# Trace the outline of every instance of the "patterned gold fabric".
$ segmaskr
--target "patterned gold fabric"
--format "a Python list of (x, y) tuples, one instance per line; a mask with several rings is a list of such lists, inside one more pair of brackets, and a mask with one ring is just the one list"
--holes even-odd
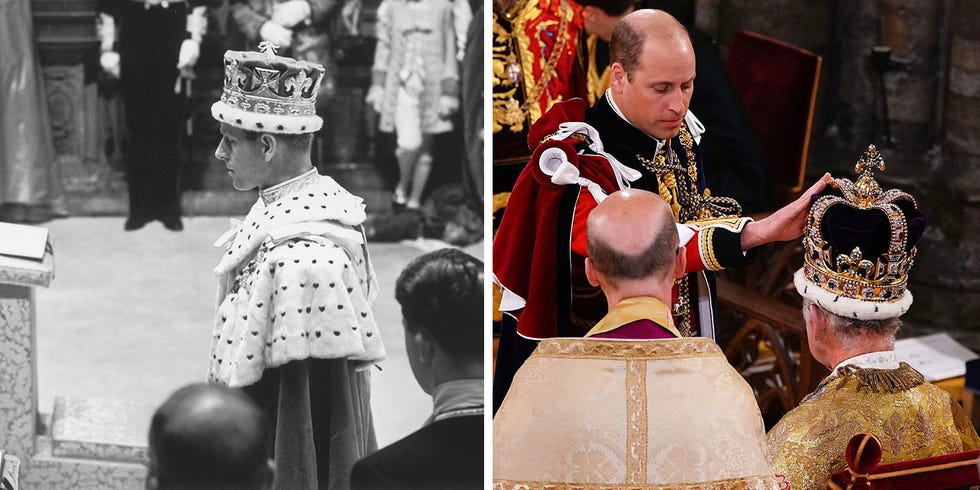
[(903, 362), (898, 369), (862, 369), (846, 366), (838, 369), (837, 376), (829, 377), (795, 409), (789, 412), (769, 433), (769, 449), (775, 473), (786, 475), (792, 489), (825, 489), (830, 473), (846, 469), (845, 451), (848, 438), (862, 432), (874, 434), (882, 442), (882, 464), (958, 452), (980, 448), (980, 439), (964, 412), (951, 396), (932, 384), (922, 381), (921, 374)]
[[(586, 62), (585, 62), (588, 92), (588, 98), (590, 105), (595, 103), (605, 93), (606, 89), (610, 87), (611, 73), (609, 65), (605, 66), (600, 72), (597, 65), (596, 58), (597, 45), (599, 44), (599, 38), (594, 35), (588, 35), (586, 42)], [(603, 43), (603, 49), (608, 49), (608, 44)]]
[(493, 422), (493, 471), (495, 489), (527, 488), (775, 488), (775, 481), (765, 455), (765, 441), (760, 413), (749, 386), (729, 364), (720, 349), (711, 339), (696, 338), (638, 341), (557, 338), (542, 341), (517, 374)]

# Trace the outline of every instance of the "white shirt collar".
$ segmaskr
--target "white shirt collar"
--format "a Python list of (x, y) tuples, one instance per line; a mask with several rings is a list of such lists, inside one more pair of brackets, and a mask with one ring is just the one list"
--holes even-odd
[(309, 181), (313, 180), (313, 177), (318, 174), (316, 168), (313, 168), (302, 174), (275, 185), (262, 190), (259, 193), (264, 204), (268, 205), (274, 202), (284, 195), (295, 189), (302, 187)]
[(865, 369), (869, 368), (878, 369), (896, 369), (900, 366), (894, 351), (879, 351), (877, 352), (872, 352), (859, 355), (846, 359), (837, 365), (831, 373), (831, 377), (836, 376), (837, 370), (842, 367), (848, 365), (853, 365)]
[(644, 132), (631, 123), (625, 116), (614, 100), (611, 88), (607, 88), (605, 94), (606, 97), (613, 111), (623, 120), (652, 139), (657, 143), (655, 154), (660, 151), (665, 142), (649, 135)]
[[(684, 120), (692, 137), (694, 138), (696, 144), (700, 144), (701, 135), (706, 131), (705, 127), (695, 115), (689, 109), (685, 116)], [(605, 95), (612, 109), (619, 117), (632, 126), (636, 128), (623, 114), (619, 107), (615, 102), (610, 88), (606, 88)], [(646, 135), (657, 142), (657, 146), (656, 151), (659, 152), (665, 141), (657, 139), (644, 132), (642, 133)]]
[(482, 415), (484, 410), (483, 379), (473, 378), (464, 378), (444, 382), (435, 387), (433, 394), (433, 401), (434, 407), (432, 415), (426, 423), (426, 425), (432, 422), (454, 417), (473, 415)]

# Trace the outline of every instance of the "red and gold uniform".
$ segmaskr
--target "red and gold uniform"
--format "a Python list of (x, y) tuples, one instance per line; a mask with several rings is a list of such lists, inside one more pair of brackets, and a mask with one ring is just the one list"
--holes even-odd
[(584, 71), (577, 56), (579, 33), (583, 26), (580, 7), (568, 0), (516, 0), (509, 8), (503, 9), (494, 3), (492, 32), (493, 132), (494, 192), (509, 191), (531, 153), (528, 145), (527, 136), (529, 127), (557, 102), (583, 96), (587, 93)]
[[(748, 219), (738, 217), (740, 209), (734, 200), (712, 197), (705, 185), (694, 132), (699, 130), (696, 118), (690, 117), (677, 138), (661, 143), (641, 132), (623, 119), (604, 96), (595, 106), (587, 110), (585, 100), (577, 99), (555, 105), (530, 131), (529, 141), (542, 141), (516, 183), (493, 245), (495, 280), (504, 291), (500, 309), (513, 315), (502, 324), (495, 379), (495, 403), (503, 399), (510, 376), (534, 347), (525, 340), (567, 336), (584, 336), (606, 313), (606, 300), (599, 289), (588, 284), (583, 270), (586, 253), (585, 226), (587, 216), (603, 196), (628, 186), (658, 192), (671, 207), (676, 221), (685, 225), (691, 237), (685, 244), (689, 272), (719, 270), (745, 262), (741, 246), (741, 232)], [(714, 337), (712, 311), (698, 311), (699, 279), (690, 273), (675, 284), (672, 311), (678, 331), (685, 336), (699, 334)], [(704, 275), (706, 305), (710, 305), (712, 277)], [(561, 152), (566, 163), (556, 168), (551, 162), (562, 159), (555, 151)]]

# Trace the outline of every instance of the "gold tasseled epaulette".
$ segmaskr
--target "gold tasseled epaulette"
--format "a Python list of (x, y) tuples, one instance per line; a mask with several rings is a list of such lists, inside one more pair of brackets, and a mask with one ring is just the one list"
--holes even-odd
[(917, 387), (925, 382), (924, 376), (905, 362), (900, 362), (899, 368), (895, 369), (860, 368), (853, 365), (846, 365), (838, 368), (837, 372), (840, 377), (854, 376), (859, 383), (859, 390), (866, 388), (875, 393), (897, 393)]

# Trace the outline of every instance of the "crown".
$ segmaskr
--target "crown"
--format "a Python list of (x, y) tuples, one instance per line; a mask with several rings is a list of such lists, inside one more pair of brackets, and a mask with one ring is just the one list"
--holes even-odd
[(311, 133), (320, 130), (323, 121), (315, 112), (316, 96), (325, 71), (322, 65), (275, 55), (276, 46), (266, 41), (259, 45), (262, 52), (227, 51), (224, 56), (224, 86), (220, 100), (212, 105), (212, 113), (216, 120), (250, 131), (289, 134)]
[(906, 312), (912, 301), (912, 295), (907, 290), (908, 273), (914, 262), (916, 251), (915, 245), (924, 230), (925, 220), (912, 196), (898, 189), (883, 191), (874, 177), (873, 171), (885, 171), (884, 161), (874, 145), (870, 145), (854, 167), (859, 176), (857, 180), (833, 179), (824, 194), (814, 198), (810, 208), (803, 237), (804, 265), (795, 275), (794, 281), (800, 294), (828, 310), (841, 316), (867, 320), (897, 317)]

